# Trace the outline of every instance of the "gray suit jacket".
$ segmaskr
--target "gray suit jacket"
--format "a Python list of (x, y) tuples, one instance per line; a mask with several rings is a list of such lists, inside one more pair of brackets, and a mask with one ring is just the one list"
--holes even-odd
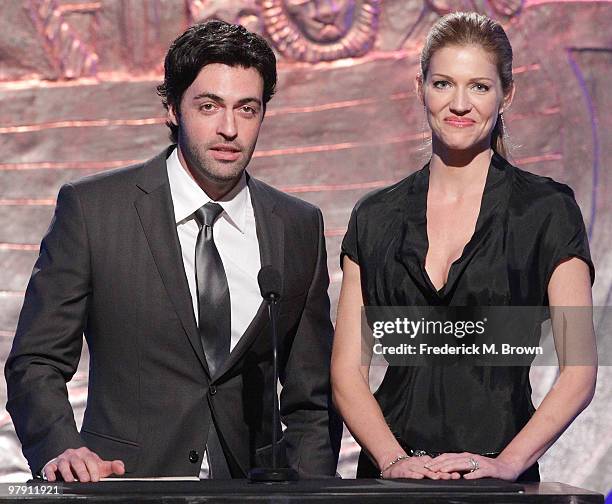
[[(8, 392), (7, 406), (33, 473), (38, 472), (46, 462), (68, 448), (86, 445), (104, 459), (124, 459), (127, 476), (198, 475), (210, 422), (214, 420), (233, 477), (244, 477), (251, 467), (269, 464), (271, 452), (272, 353), (267, 310), (263, 304), (220, 373), (211, 379), (201, 345), (180, 252), (166, 168), (170, 148), (145, 163), (93, 176), (61, 187), (53, 221), (41, 244), (40, 254), (30, 278), (12, 349), (5, 368)], [(253, 178), (248, 181), (255, 215), (262, 265), (272, 265), (282, 273), (283, 287), (278, 326), (281, 345), (281, 419), (287, 426), (281, 441), (288, 463), (305, 477), (335, 474), (342, 425), (331, 409), (329, 375), (332, 328), (329, 316), (328, 278), (321, 212), (316, 207), (280, 192)], [(85, 333), (90, 353), (89, 394), (81, 432), (77, 430), (65, 387), (76, 371)]]

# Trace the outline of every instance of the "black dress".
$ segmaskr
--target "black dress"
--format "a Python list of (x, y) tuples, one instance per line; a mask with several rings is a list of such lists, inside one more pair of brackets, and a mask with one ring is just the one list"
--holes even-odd
[[(490, 165), (474, 234), (466, 245), (460, 258), (452, 264), (444, 287), (436, 291), (423, 266), (428, 247), (426, 212), (429, 172), (428, 165), (392, 186), (371, 193), (358, 202), (353, 211), (342, 245), (341, 258), (346, 254), (360, 266), (363, 297), (365, 306), (548, 306), (547, 286), (555, 266), (568, 257), (579, 257), (588, 264), (593, 282), (594, 275), (583, 218), (570, 188), (551, 179), (520, 170), (495, 153)], [(534, 412), (528, 367), (408, 366), (390, 366), (375, 396), (391, 430), (404, 447), (423, 450), (431, 454), (465, 451), (496, 456), (525, 425)], [(378, 470), (362, 450), (357, 477), (378, 477)], [(537, 463), (520, 476), (519, 481), (539, 481)]]

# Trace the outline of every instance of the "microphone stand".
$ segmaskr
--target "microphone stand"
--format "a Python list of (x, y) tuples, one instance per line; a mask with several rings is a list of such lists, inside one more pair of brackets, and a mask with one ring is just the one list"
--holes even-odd
[(277, 328), (276, 324), (278, 303), (280, 296), (272, 292), (266, 297), (272, 332), (273, 358), (273, 382), (274, 386), (273, 401), (272, 430), (272, 468), (254, 468), (249, 471), (248, 480), (253, 483), (280, 483), (292, 481), (297, 481), (299, 478), (298, 473), (294, 469), (285, 467), (281, 468), (278, 467), (278, 436), (277, 427), (279, 424), (279, 405), (277, 387), (279, 374), (278, 369), (278, 343)]

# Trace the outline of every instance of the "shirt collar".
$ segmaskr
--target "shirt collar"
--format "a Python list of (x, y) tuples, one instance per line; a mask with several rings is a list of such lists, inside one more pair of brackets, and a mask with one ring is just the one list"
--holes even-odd
[[(166, 163), (176, 223), (182, 223), (192, 217), (195, 211), (212, 200), (200, 187), (181, 164), (177, 147), (167, 159)], [(245, 171), (235, 186), (227, 195), (215, 202), (220, 204), (225, 211), (220, 216), (225, 218), (241, 232), (245, 232), (246, 215), (249, 199), (249, 193)]]

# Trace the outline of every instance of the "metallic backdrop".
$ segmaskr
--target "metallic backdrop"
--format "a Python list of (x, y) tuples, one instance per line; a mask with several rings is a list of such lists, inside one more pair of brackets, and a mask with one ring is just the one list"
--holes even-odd
[[(0, 363), (8, 355), (25, 289), (41, 238), (50, 222), (58, 189), (65, 181), (151, 157), (167, 144), (164, 114), (154, 88), (161, 78), (163, 56), (170, 41), (192, 22), (215, 17), (241, 23), (267, 37), (278, 52), (280, 64), (278, 93), (270, 104), (250, 171), (273, 185), (320, 206), (325, 214), (332, 303), (335, 307), (341, 278), (338, 262), (339, 247), (352, 206), (366, 191), (390, 184), (422, 166), (427, 154), (424, 114), (412, 90), (420, 46), (429, 27), (441, 15), (452, 10), (478, 10), (503, 22), (515, 50), (516, 99), (506, 118), (514, 148), (513, 161), (522, 168), (568, 183), (575, 191), (587, 224), (597, 275), (594, 291), (595, 305), (612, 305), (612, 173), (606, 160), (612, 157), (611, 125), (612, 35), (608, 24), (612, 16), (611, 0), (190, 0), (0, 0)], [(610, 367), (601, 367), (595, 400), (542, 459), (542, 477), (608, 492), (612, 486), (612, 373)], [(24, 480), (29, 474), (8, 414), (0, 407), (0, 479), (7, 481)], [(80, 421), (87, 393), (87, 351), (70, 386), (70, 397)], [(556, 369), (539, 367), (532, 372), (535, 400), (540, 401), (555, 379)], [(346, 433), (339, 471), (346, 478), (354, 475), (357, 447)], [(0, 382), (0, 401), (5, 404), (6, 386)]]

